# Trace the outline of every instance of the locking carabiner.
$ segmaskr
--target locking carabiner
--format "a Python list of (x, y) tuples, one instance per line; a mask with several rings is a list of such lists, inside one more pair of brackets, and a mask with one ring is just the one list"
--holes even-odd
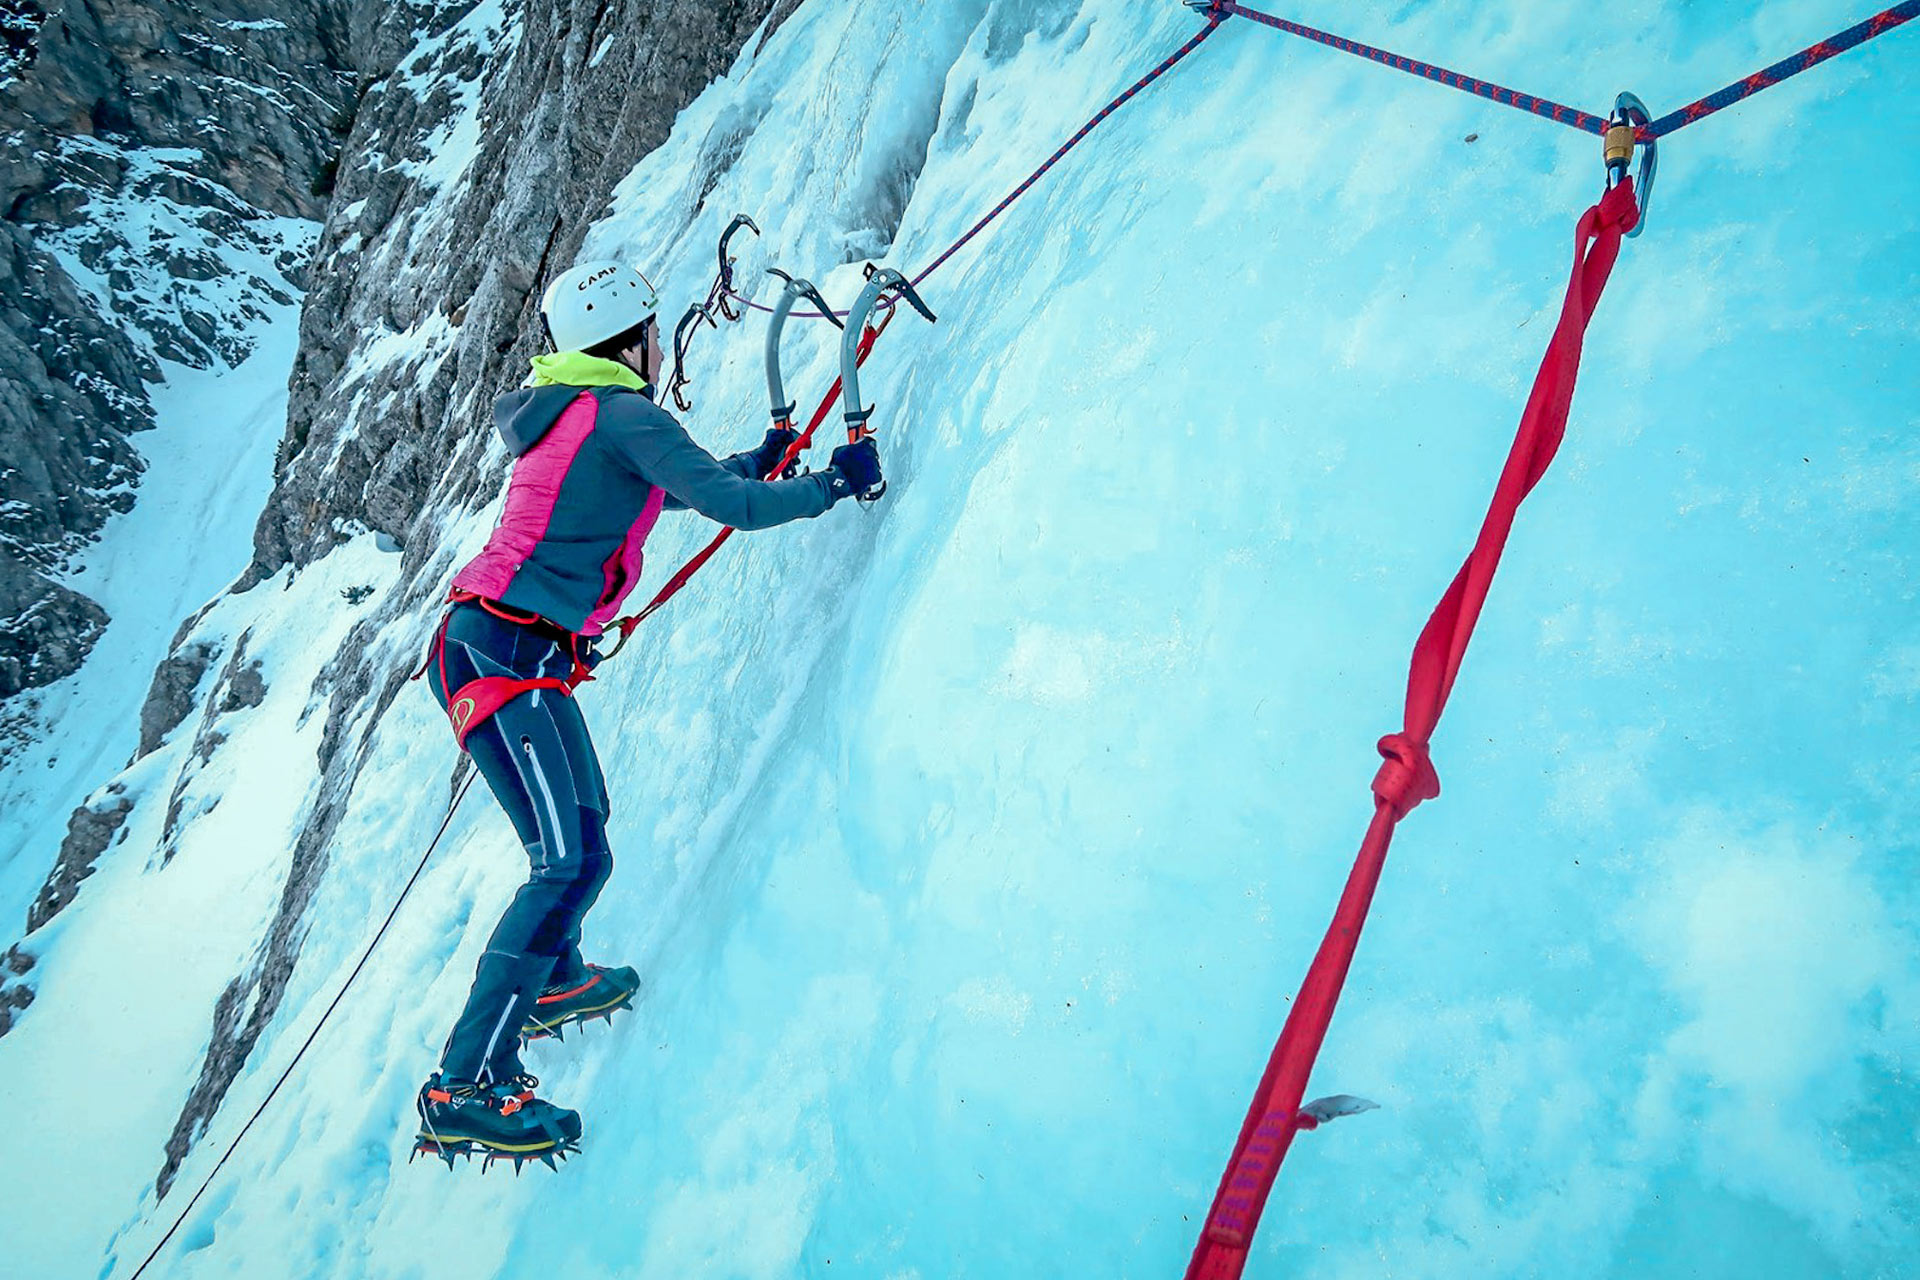
[(1621, 92), (1617, 97), (1613, 113), (1609, 117), (1603, 139), (1603, 151), (1609, 190), (1627, 177), (1636, 145), (1642, 150), (1638, 170), (1634, 180), (1639, 217), (1632, 229), (1624, 234), (1629, 237), (1637, 236), (1646, 225), (1652, 189), (1657, 169), (1657, 139), (1644, 132), (1652, 117), (1642, 101), (1631, 92)]

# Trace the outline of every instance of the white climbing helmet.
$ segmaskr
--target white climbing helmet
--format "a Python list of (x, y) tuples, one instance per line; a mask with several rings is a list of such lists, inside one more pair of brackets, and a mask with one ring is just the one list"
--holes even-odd
[(615, 261), (594, 261), (577, 264), (553, 281), (543, 295), (541, 310), (556, 351), (581, 351), (638, 326), (657, 312), (657, 291), (641, 272)]

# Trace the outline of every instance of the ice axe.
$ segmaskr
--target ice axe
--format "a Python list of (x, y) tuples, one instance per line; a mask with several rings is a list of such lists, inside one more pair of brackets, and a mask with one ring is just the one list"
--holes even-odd
[(793, 277), (779, 268), (769, 268), (768, 273), (785, 281), (785, 287), (773, 310), (765, 341), (765, 363), (772, 418), (776, 428), (791, 430), (794, 404), (786, 398), (780, 360), (780, 342), (784, 328), (793, 308), (800, 299), (805, 298), (814, 304), (822, 315), (838, 327), (843, 327), (840, 320), (813, 284), (806, 279)]
[[(870, 263), (866, 268), (867, 284), (849, 311), (841, 342), (842, 384), (849, 444), (874, 435), (869, 423), (874, 407), (864, 406), (858, 384), (858, 351), (862, 333), (872, 312), (884, 296), (891, 295), (887, 305), (894, 308), (902, 298), (931, 323), (938, 319), (916, 292), (911, 282), (894, 269), (873, 267)], [(856, 495), (861, 503), (872, 503), (884, 495), (886, 484), (884, 479), (870, 490)]]

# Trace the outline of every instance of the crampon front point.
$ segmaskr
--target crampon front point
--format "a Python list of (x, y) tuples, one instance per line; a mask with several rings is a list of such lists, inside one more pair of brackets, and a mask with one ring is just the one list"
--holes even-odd
[(526, 1162), (535, 1161), (557, 1170), (557, 1162), (581, 1150), (577, 1139), (564, 1140), (539, 1150), (521, 1151), (496, 1148), (471, 1139), (438, 1139), (423, 1131), (416, 1139), (409, 1162), (424, 1154), (441, 1160), (452, 1170), (457, 1157), (465, 1156), (470, 1164), (476, 1156), (481, 1158), (481, 1173), (485, 1173), (497, 1162), (512, 1161), (517, 1176)]

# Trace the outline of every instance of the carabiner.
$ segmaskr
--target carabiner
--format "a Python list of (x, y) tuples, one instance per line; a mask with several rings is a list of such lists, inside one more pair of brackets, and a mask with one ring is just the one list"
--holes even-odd
[(1624, 234), (1628, 237), (1638, 236), (1646, 225), (1652, 190), (1657, 170), (1657, 140), (1649, 134), (1641, 136), (1652, 117), (1642, 101), (1632, 93), (1623, 91), (1618, 96), (1603, 139), (1608, 189), (1616, 186), (1626, 178), (1636, 144), (1642, 149), (1634, 186), (1640, 216), (1632, 229)]
[(722, 316), (730, 322), (738, 322), (742, 317), (733, 307), (729, 298), (733, 285), (733, 267), (737, 260), (729, 252), (731, 238), (743, 227), (752, 231), (757, 236), (761, 234), (760, 230), (751, 218), (743, 213), (735, 216), (721, 236), (718, 247), (717, 300)]
[(668, 384), (668, 389), (681, 412), (689, 412), (693, 406), (681, 392), (690, 380), (685, 373), (687, 353), (692, 334), (697, 328), (698, 323), (703, 320), (717, 329), (718, 325), (705, 307), (696, 304), (690, 307), (676, 326), (673, 344), (675, 359), (674, 373)]

